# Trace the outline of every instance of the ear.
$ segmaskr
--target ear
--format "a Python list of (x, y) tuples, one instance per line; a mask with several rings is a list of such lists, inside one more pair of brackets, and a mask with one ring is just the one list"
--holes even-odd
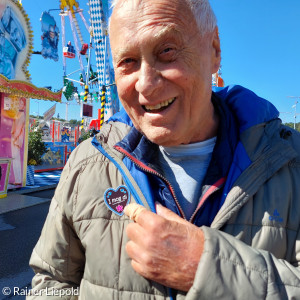
[(221, 52), (220, 41), (219, 36), (218, 27), (216, 27), (213, 33), (212, 42), (212, 74), (217, 72), (220, 66), (221, 60)]

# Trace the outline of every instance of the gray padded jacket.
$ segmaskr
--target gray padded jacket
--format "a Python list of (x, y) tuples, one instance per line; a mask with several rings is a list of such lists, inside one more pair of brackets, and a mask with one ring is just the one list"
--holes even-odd
[[(176, 300), (215, 299), (282, 299), (300, 299), (300, 185), (300, 134), (295, 132), (284, 139), (280, 134), (282, 128), (279, 119), (265, 124), (259, 124), (243, 132), (240, 138), (250, 158), (253, 163), (239, 176), (210, 227), (202, 226), (205, 236), (204, 252), (199, 263), (193, 286), (188, 293), (177, 292)], [(121, 174), (111, 160), (101, 154), (88, 139), (74, 150), (62, 173), (60, 181), (55, 193), (41, 236), (32, 254), (30, 263), (36, 274), (31, 283), (37, 294), (27, 299), (89, 299), (156, 300), (171, 299), (168, 288), (143, 278), (132, 269), (125, 247), (128, 240), (125, 231), (127, 224), (131, 221), (124, 215), (120, 217), (106, 207), (103, 196), (107, 188), (116, 188), (121, 185), (126, 185)], [(107, 153), (122, 166), (122, 155), (112, 147), (128, 133), (129, 127), (121, 122), (105, 124), (97, 138)], [(131, 177), (131, 183), (143, 201), (145, 206), (149, 208), (141, 190)], [(62, 298), (50, 292), (51, 288), (57, 290), (66, 289)], [(123, 166), (124, 172), (130, 177), (129, 171)], [(76, 291), (76, 287), (80, 287), (78, 297)], [(135, 201), (131, 195), (131, 202)]]

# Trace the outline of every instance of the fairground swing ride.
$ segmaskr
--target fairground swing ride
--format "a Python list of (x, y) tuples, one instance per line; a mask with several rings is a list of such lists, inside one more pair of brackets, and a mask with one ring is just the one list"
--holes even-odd
[[(63, 62), (64, 84), (63, 92), (68, 102), (74, 98), (78, 103), (97, 102), (101, 101), (101, 108), (98, 114), (98, 119), (91, 122), (90, 127), (94, 127), (95, 129), (99, 130), (104, 121), (119, 110), (119, 102), (116, 87), (114, 81), (114, 73), (111, 59), (107, 25), (110, 12), (108, 0), (89, 0), (90, 27), (83, 14), (83, 10), (79, 8), (79, 3), (75, 0), (60, 0), (60, 9), (63, 52)], [(224, 82), (221, 76), (221, 67), (212, 77), (212, 86), (216, 88), (224, 86)], [(67, 74), (67, 60), (72, 59), (76, 59), (76, 55), (79, 62), (79, 69)], [(73, 39), (73, 43), (66, 40), (65, 23), (65, 18), (69, 18)], [(89, 43), (85, 42), (84, 37), (80, 30), (78, 19), (80, 17), (89, 36)], [(94, 71), (91, 61), (91, 55), (93, 52), (96, 57), (96, 71)], [(85, 91), (78, 94), (78, 90), (73, 83), (79, 84)], [(79, 78), (71, 77), (80, 72)], [(87, 65), (83, 66), (85, 58)]]
[[(89, 11), (91, 24), (89, 25), (84, 16), (83, 11), (76, 0), (60, 0), (60, 9), (63, 52), (63, 76), (64, 84), (63, 91), (64, 95), (69, 102), (74, 99), (79, 103), (84, 104), (88, 102), (93, 103), (93, 101), (98, 102), (101, 98), (101, 109), (98, 116), (98, 120), (94, 120), (92, 126), (96, 129), (100, 129), (105, 119), (107, 119), (113, 114), (119, 110), (116, 88), (114, 82), (114, 76), (109, 54), (109, 46), (107, 30), (108, 10), (108, 1), (89, 0)], [(76, 59), (76, 55), (79, 63), (79, 69), (67, 74), (67, 60), (72, 59)], [(70, 41), (66, 39), (66, 17), (69, 21), (74, 44)], [(83, 35), (79, 26), (78, 18), (81, 19), (88, 34)], [(91, 61), (91, 56), (94, 51), (96, 58), (96, 71), (94, 71)], [(79, 85), (85, 90), (79, 94), (77, 88), (74, 83)], [(83, 38), (89, 36), (88, 44)], [(76, 73), (77, 78), (73, 78)], [(83, 64), (85, 59), (86, 65)], [(80, 73), (78, 78), (78, 71)]]
[(217, 72), (212, 75), (212, 86), (213, 88), (224, 87), (224, 81), (222, 77), (221, 76), (222, 74), (221, 69), (221, 65)]

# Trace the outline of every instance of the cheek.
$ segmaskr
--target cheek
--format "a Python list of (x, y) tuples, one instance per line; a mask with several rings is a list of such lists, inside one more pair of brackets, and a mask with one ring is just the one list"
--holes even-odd
[(116, 77), (115, 78), (118, 91), (120, 97), (128, 97), (128, 95), (131, 95), (135, 90), (136, 76), (133, 74), (129, 75), (116, 75)]
[(176, 84), (178, 86), (185, 89), (187, 88), (191, 88), (191, 83), (195, 81), (198, 77), (198, 71), (199, 73), (198, 67), (194, 66), (192, 69), (186, 62), (186, 61), (181, 60), (181, 61), (174, 62), (174, 63), (165, 68), (161, 71), (163, 77), (169, 81)]

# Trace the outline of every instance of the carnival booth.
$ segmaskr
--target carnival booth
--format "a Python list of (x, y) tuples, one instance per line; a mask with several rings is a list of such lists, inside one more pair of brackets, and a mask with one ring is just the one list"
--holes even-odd
[(6, 196), (7, 189), (21, 187), (26, 185), (27, 154), (29, 113), (29, 102), (30, 98), (48, 100), (60, 102), (62, 92), (54, 93), (44, 88), (38, 88), (30, 83), (30, 76), (27, 67), (30, 61), (30, 57), (32, 50), (32, 33), (27, 15), (19, 2), (12, 0), (2, 0), (0, 3), (0, 198)]

